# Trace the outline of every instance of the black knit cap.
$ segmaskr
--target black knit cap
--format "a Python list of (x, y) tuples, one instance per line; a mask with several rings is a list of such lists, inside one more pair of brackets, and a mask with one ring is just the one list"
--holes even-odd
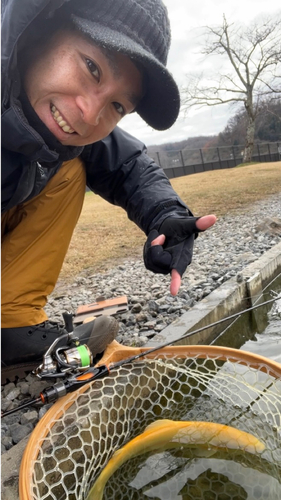
[(180, 100), (178, 88), (172, 76), (166, 68), (167, 60), (171, 37), (169, 21), (166, 8), (161, 0), (72, 0), (67, 6), (71, 6), (72, 20), (77, 27), (100, 46), (122, 53), (141, 64), (146, 76), (146, 90), (145, 95), (137, 107), (136, 111), (149, 125), (158, 130), (164, 130), (170, 128), (177, 118), (179, 112)]

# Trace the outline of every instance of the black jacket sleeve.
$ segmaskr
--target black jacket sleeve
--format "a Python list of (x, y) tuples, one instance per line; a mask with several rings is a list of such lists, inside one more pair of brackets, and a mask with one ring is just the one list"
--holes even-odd
[(147, 234), (153, 227), (158, 227), (167, 215), (173, 212), (187, 212), (188, 208), (173, 189), (168, 179), (161, 168), (147, 155), (145, 145), (117, 126), (112, 133), (105, 139), (91, 146), (87, 146), (82, 153), (82, 158), (86, 165), (87, 179), (87, 186), (109, 202), (126, 210), (129, 218), (133, 221)]

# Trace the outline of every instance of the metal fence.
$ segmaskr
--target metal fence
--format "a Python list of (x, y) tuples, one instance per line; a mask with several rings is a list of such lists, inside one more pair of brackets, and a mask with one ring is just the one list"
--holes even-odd
[[(174, 150), (150, 153), (148, 149), (149, 156), (153, 158), (164, 170), (168, 178), (173, 178), (187, 175), (211, 170), (232, 168), (242, 163), (243, 155), (243, 145), (231, 146), (211, 148)], [(254, 145), (254, 150), (252, 158), (252, 162), (271, 162), (281, 160), (281, 143), (260, 143)]]

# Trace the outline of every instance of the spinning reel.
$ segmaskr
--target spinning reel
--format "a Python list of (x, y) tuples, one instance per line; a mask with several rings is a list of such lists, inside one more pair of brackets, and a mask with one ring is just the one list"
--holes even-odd
[[(86, 344), (80, 344), (79, 338), (74, 335), (73, 329), (72, 314), (65, 312), (63, 315), (65, 326), (67, 333), (57, 338), (51, 345), (43, 356), (43, 362), (32, 372), (41, 379), (46, 378), (55, 378), (64, 377), (86, 371), (93, 365), (93, 356), (91, 351)], [(65, 340), (65, 346), (61, 342)], [(89, 330), (91, 327), (89, 323)]]

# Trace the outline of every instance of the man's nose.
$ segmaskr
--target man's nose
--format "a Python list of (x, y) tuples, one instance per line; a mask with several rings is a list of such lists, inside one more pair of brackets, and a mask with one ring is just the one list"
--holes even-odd
[(79, 108), (84, 122), (90, 125), (97, 126), (104, 111), (106, 105), (105, 100), (100, 97), (91, 97), (89, 96), (85, 98), (83, 97), (77, 97), (77, 104)]

